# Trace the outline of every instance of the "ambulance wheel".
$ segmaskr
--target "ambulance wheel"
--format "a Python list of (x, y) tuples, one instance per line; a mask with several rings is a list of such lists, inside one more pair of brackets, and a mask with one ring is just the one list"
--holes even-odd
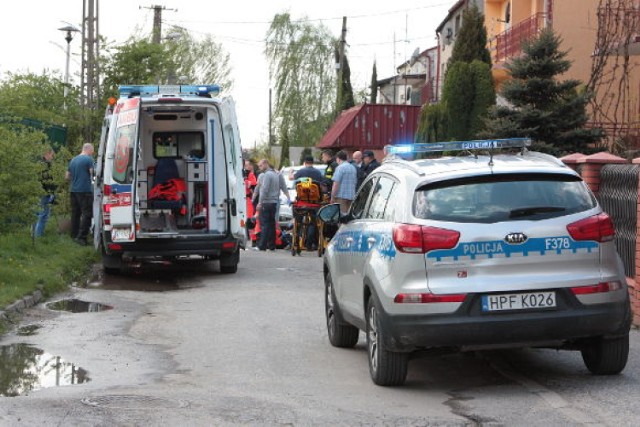
[(239, 260), (239, 249), (232, 254), (225, 255), (220, 258), (220, 269), (221, 273), (226, 274), (233, 274), (237, 272)]
[(104, 247), (102, 247), (102, 261), (104, 272), (107, 274), (117, 274), (122, 272), (122, 268), (123, 266), (121, 254), (108, 254), (104, 251)]

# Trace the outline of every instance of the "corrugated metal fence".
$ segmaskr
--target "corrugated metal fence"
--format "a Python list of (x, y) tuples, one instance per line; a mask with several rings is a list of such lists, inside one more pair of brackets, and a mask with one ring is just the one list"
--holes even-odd
[(630, 164), (608, 164), (601, 169), (598, 199), (602, 207), (611, 217), (614, 223), (616, 231), (616, 246), (624, 264), (625, 272), (628, 277), (635, 277), (636, 236), (638, 199), (638, 182), (640, 170), (640, 165)]

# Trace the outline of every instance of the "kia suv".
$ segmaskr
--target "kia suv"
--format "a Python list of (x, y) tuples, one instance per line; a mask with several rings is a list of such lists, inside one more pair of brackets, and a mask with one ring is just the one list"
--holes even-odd
[[(364, 181), (347, 215), (341, 216), (337, 205), (328, 205), (318, 212), (323, 222), (341, 225), (325, 251), (324, 268), (326, 322), (330, 343), (337, 347), (354, 347), (361, 331), (365, 331), (371, 380), (378, 385), (402, 385), (406, 379), (409, 356), (412, 352), (434, 349), (470, 350), (515, 347), (543, 347), (581, 351), (585, 366), (594, 374), (617, 374), (623, 370), (628, 358), (631, 311), (623, 266), (614, 246), (614, 224), (577, 173), (552, 156), (525, 150), (526, 141), (516, 153), (496, 154), (500, 141), (489, 141), (490, 154), (474, 150), (470, 156), (445, 157), (408, 161), (392, 155)], [(432, 151), (469, 150), (469, 143), (448, 143)], [(476, 142), (470, 148), (487, 146), (486, 142)], [(505, 146), (521, 146), (508, 139)]]

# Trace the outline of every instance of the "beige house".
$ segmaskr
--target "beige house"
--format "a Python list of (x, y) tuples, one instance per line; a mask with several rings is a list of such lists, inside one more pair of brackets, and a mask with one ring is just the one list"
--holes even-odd
[(638, 130), (640, 111), (640, 55), (640, 0), (484, 0), (485, 25), (488, 33), (488, 42), (492, 57), (494, 79), (498, 89), (509, 76), (504, 67), (505, 63), (521, 53), (522, 41), (535, 37), (542, 28), (551, 27), (562, 40), (561, 50), (568, 51), (568, 58), (572, 63), (571, 69), (562, 77), (581, 81), (596, 94), (591, 107), (592, 124), (604, 128), (609, 138), (609, 143), (621, 146), (617, 148), (638, 148)]

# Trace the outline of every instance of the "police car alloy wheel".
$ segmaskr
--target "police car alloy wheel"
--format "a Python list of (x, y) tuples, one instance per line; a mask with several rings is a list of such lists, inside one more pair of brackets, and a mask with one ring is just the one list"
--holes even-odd
[(348, 324), (344, 323), (335, 302), (331, 277), (329, 272), (325, 279), (325, 309), (328, 335), (330, 342), (334, 347), (351, 348), (357, 344), (359, 336), (359, 329)]

